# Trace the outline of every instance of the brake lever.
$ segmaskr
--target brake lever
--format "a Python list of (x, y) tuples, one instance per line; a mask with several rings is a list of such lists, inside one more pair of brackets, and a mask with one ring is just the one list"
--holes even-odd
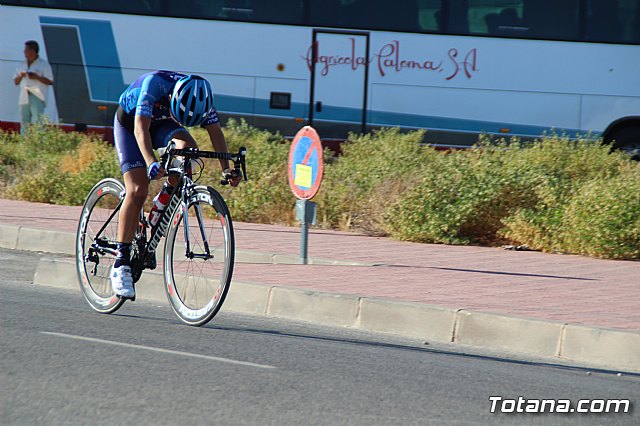
[(162, 147), (157, 150), (161, 155), (160, 159), (160, 163), (163, 167), (165, 171), (165, 174), (168, 174), (168, 170), (170, 166), (169, 163), (173, 156), (173, 151), (175, 148), (175, 142), (170, 142), (166, 147)]
[(246, 156), (246, 152), (247, 152), (245, 147), (241, 147), (239, 150), (238, 154), (240, 159), (240, 166), (242, 174), (244, 181), (247, 181), (246, 166), (245, 158)]

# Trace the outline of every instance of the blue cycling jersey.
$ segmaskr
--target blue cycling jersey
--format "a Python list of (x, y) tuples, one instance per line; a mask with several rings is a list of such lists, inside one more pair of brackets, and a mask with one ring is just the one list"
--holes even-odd
[[(123, 110), (128, 114), (149, 117), (154, 121), (170, 119), (169, 98), (177, 81), (186, 75), (184, 74), (168, 71), (154, 71), (154, 72), (143, 74), (126, 89), (120, 97), (119, 103)], [(214, 106), (201, 125), (205, 126), (218, 123), (219, 119)]]

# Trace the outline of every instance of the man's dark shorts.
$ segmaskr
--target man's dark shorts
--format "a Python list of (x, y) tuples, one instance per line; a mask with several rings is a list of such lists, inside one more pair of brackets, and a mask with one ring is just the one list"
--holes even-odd
[[(134, 135), (134, 116), (126, 113), (119, 107), (114, 118), (114, 142), (121, 168), (123, 174), (135, 168), (143, 168), (146, 170), (147, 166)], [(154, 150), (166, 146), (177, 133), (187, 130), (171, 119), (153, 121), (150, 127), (150, 132)]]

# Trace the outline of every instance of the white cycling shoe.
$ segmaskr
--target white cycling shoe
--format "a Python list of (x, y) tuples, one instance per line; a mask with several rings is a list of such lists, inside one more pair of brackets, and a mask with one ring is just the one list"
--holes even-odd
[(121, 265), (119, 268), (112, 267), (110, 275), (111, 286), (116, 295), (125, 298), (131, 299), (135, 298), (135, 290), (133, 284), (133, 280), (130, 266), (126, 265)]

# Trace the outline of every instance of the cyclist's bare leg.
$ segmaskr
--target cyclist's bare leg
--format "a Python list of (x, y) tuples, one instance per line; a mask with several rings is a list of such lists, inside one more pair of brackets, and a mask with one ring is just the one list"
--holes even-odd
[(118, 242), (131, 243), (135, 234), (139, 221), (139, 215), (148, 195), (149, 183), (146, 168), (136, 168), (130, 170), (124, 174), (124, 182), (126, 190), (126, 195), (119, 213), (118, 236)]
[(197, 143), (191, 134), (185, 130), (179, 132), (173, 137), (172, 141), (176, 143), (177, 149), (197, 147)]
[[(139, 215), (148, 195), (149, 183), (146, 168), (136, 168), (129, 171), (124, 174), (124, 181), (126, 192), (124, 202), (119, 214), (118, 241), (125, 243), (131, 243), (135, 234), (138, 225)], [(174, 136), (173, 141), (179, 149), (190, 147), (197, 147), (197, 144), (193, 137), (186, 131), (181, 131)], [(178, 176), (171, 176), (168, 183), (174, 187), (177, 183)]]
[[(187, 148), (196, 148), (197, 144), (195, 140), (192, 135), (185, 130), (178, 133), (173, 137), (172, 142), (176, 143), (176, 148), (180, 149)], [(175, 186), (178, 182), (178, 176), (169, 176), (168, 181), (170, 186)]]

